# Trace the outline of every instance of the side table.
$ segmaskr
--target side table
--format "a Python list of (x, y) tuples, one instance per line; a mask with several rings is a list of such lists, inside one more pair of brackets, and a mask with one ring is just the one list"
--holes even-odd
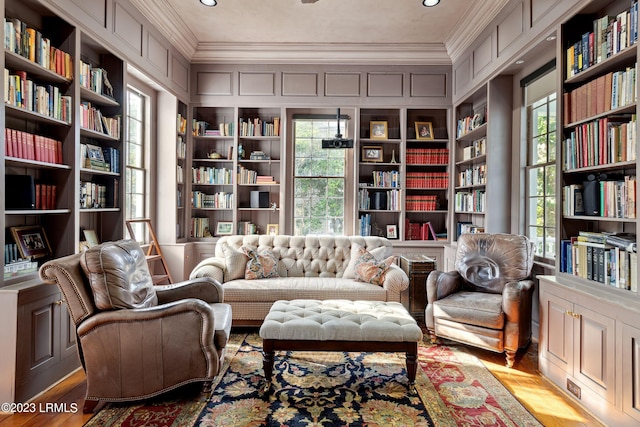
[(419, 322), (424, 323), (424, 311), (427, 305), (426, 292), (426, 281), (429, 273), (437, 268), (435, 260), (425, 255), (416, 253), (404, 254), (400, 256), (400, 266), (407, 275), (409, 279), (409, 287), (407, 291), (403, 292), (401, 299), (402, 302), (412, 316)]

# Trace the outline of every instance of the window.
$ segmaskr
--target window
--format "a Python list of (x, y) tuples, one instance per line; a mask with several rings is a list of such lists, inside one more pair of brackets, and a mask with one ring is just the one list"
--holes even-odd
[(526, 86), (525, 91), (527, 121), (526, 214), (527, 235), (536, 245), (536, 256), (540, 259), (553, 264), (556, 257), (556, 116), (555, 68)]
[[(126, 219), (137, 219), (146, 218), (148, 214), (147, 199), (147, 173), (145, 161), (146, 157), (145, 148), (147, 143), (146, 130), (147, 117), (146, 113), (148, 100), (146, 96), (134, 89), (128, 88), (127, 92), (126, 137), (126, 172), (125, 179)], [(136, 240), (142, 243), (146, 243), (150, 240), (144, 223), (133, 223), (132, 227)]]
[[(321, 234), (344, 235), (345, 231), (346, 149), (322, 149), (322, 138), (333, 138), (337, 132), (337, 124), (335, 119), (294, 119), (294, 177), (293, 181), (294, 193), (294, 235)], [(346, 129), (346, 122), (341, 120), (341, 129)]]

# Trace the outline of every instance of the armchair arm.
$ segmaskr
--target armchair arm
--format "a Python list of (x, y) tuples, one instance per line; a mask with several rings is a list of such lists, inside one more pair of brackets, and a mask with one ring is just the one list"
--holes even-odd
[(442, 299), (451, 294), (456, 292), (462, 288), (462, 278), (457, 271), (445, 272), (435, 270), (430, 273), (427, 278), (426, 286), (427, 306), (425, 310), (425, 323), (430, 332), (434, 335), (435, 326), (433, 302)]
[(161, 304), (189, 298), (194, 298), (202, 300), (208, 303), (220, 303), (224, 301), (224, 288), (217, 280), (209, 277), (202, 277), (167, 285), (154, 286), (158, 297), (158, 303)]
[(520, 281), (508, 282), (503, 289), (503, 310), (505, 314), (505, 349), (515, 351), (526, 344), (531, 337), (532, 298), (534, 285), (532, 280), (524, 280)]
[(141, 309), (104, 311), (93, 316), (79, 325), (77, 331), (84, 357), (87, 377), (87, 399), (98, 400), (112, 398), (133, 399), (195, 380), (205, 380), (213, 378), (219, 370), (220, 360), (213, 340), (214, 328), (214, 314), (210, 305), (199, 299), (187, 299), (163, 305)]
[(392, 264), (385, 274), (382, 286), (388, 293), (389, 301), (393, 301), (400, 302), (400, 295), (402, 291), (408, 288), (409, 284), (409, 280), (407, 275), (400, 267), (395, 264)]
[(203, 277), (210, 277), (216, 279), (220, 283), (224, 283), (224, 277), (225, 263), (224, 259), (215, 257), (210, 257), (203, 260), (195, 266), (190, 274), (189, 279), (193, 279)]

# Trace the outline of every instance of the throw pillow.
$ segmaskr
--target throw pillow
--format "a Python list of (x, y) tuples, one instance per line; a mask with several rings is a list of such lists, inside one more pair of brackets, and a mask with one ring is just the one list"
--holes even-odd
[(355, 268), (356, 274), (356, 280), (382, 286), (386, 273), (390, 267), (396, 260), (396, 256), (391, 256), (381, 261), (371, 260), (358, 262)]
[(344, 272), (342, 277), (349, 279), (356, 279), (355, 267), (359, 261), (381, 260), (386, 253), (387, 249), (386, 247), (379, 247), (368, 251), (363, 247), (358, 244), (354, 243), (351, 248), (351, 252), (350, 259), (349, 263)]
[(231, 280), (240, 279), (245, 277), (245, 271), (248, 259), (249, 259), (245, 253), (234, 249), (225, 242), (222, 242), (221, 246), (225, 259), (224, 281), (226, 282)]
[(262, 250), (259, 254), (256, 250), (251, 248), (242, 246), (242, 250), (249, 258), (246, 266), (244, 278), (251, 280), (256, 279), (275, 278), (280, 277), (277, 270), (277, 261), (272, 251), (267, 249)]

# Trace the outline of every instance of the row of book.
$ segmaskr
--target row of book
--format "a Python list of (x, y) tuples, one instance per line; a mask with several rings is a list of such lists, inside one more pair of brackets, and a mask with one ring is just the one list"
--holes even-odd
[(607, 117), (595, 120), (575, 127), (564, 141), (562, 147), (563, 170), (569, 170), (586, 167), (636, 160), (637, 145), (636, 114), (627, 116)]
[(9, 128), (5, 128), (5, 153), (7, 157), (12, 157), (43, 162), (47, 163), (62, 164), (63, 162), (62, 142), (49, 137), (44, 136)]
[(636, 209), (636, 176), (626, 175), (617, 179), (585, 181), (584, 184), (572, 184), (563, 187), (563, 214), (568, 216), (585, 215), (613, 218), (626, 218), (633, 219), (637, 217)]
[(280, 117), (274, 117), (271, 121), (267, 121), (260, 118), (247, 119), (239, 118), (238, 124), (239, 136), (280, 136)]
[(411, 222), (408, 218), (405, 221), (405, 240), (438, 240), (435, 230), (431, 222)]
[(238, 166), (238, 184), (245, 185), (251, 184), (264, 185), (274, 185), (278, 183), (273, 176), (259, 175), (258, 172), (246, 168), (242, 166)]
[(181, 134), (182, 135), (186, 134), (187, 120), (182, 114), (178, 113), (177, 116), (176, 123), (177, 133)]
[(372, 229), (371, 220), (371, 214), (364, 214), (359, 217), (359, 235), (362, 236), (371, 236), (371, 227)]
[(210, 232), (209, 217), (192, 217), (190, 225), (190, 237), (197, 238), (212, 237), (211, 230)]
[(439, 188), (443, 189), (448, 187), (449, 176), (448, 172), (407, 172), (406, 185), (407, 188)]
[(80, 69), (79, 82), (81, 86), (96, 93), (113, 98), (113, 87), (107, 76), (107, 71), (104, 69), (99, 67), (95, 67), (90, 64), (80, 61)]
[(392, 171), (372, 171), (373, 178), (372, 187), (400, 187), (400, 175), (399, 171), (396, 170)]
[(636, 235), (631, 233), (623, 233), (613, 234), (581, 231), (578, 235), (561, 241), (560, 248), (560, 271), (610, 286), (637, 292), (637, 256)]
[(120, 150), (112, 147), (103, 147), (92, 144), (80, 143), (80, 156), (82, 167), (86, 169), (98, 170), (107, 172), (120, 173)]
[(56, 86), (49, 84), (40, 85), (36, 83), (28, 77), (26, 72), (22, 71), (16, 71), (12, 72), (6, 68), (4, 70), (4, 82), (5, 86), (4, 99), (5, 103), (12, 106), (20, 108), (69, 123), (71, 123), (72, 115), (72, 100), (70, 96), (62, 95), (60, 89)]
[(176, 165), (176, 180), (177, 184), (182, 184), (184, 183), (183, 172), (183, 168), (180, 164)]
[(480, 213), (485, 212), (486, 204), (486, 192), (483, 190), (475, 190), (468, 192), (464, 191), (455, 193), (454, 198), (454, 210), (457, 212)]
[(458, 173), (458, 186), (462, 187), (469, 186), (478, 185), (482, 185), (486, 184), (486, 164), (470, 167)]
[(80, 103), (80, 125), (82, 128), (105, 134), (116, 139), (120, 139), (121, 120), (121, 116), (108, 117), (103, 115), (101, 111), (89, 102), (85, 101)]
[(108, 187), (100, 184), (88, 181), (80, 181), (80, 209), (87, 209), (110, 208), (119, 208), (119, 181), (114, 178), (112, 185)]
[(632, 67), (627, 67), (624, 71), (610, 72), (600, 76), (570, 91), (563, 94), (563, 121), (564, 126), (590, 118), (625, 106), (634, 104), (637, 100), (637, 63)]
[(42, 33), (38, 30), (29, 26), (24, 22), (16, 18), (5, 18), (4, 23), (4, 43), (5, 49), (21, 56), (45, 68), (70, 80), (73, 79), (73, 69), (74, 65), (71, 55), (51, 45), (50, 39), (43, 37)]
[(51, 210), (56, 209), (57, 205), (57, 189), (56, 185), (49, 184), (35, 183), (35, 210)]
[(460, 221), (456, 223), (456, 238), (459, 238), (463, 234), (469, 234), (484, 233), (485, 231), (484, 226), (481, 226), (468, 221)]
[(222, 122), (218, 123), (218, 128), (209, 128), (209, 123), (205, 121), (193, 119), (192, 123), (193, 129), (192, 131), (194, 136), (235, 136), (235, 127), (234, 123)]
[(448, 164), (449, 158), (449, 150), (445, 148), (440, 149), (418, 148), (407, 148), (406, 153), (406, 163), (409, 165), (413, 165), (432, 164), (443, 165)]
[(436, 195), (406, 195), (406, 211), (435, 211), (438, 207), (438, 201)]
[(401, 190), (374, 191), (370, 192), (367, 188), (360, 188), (358, 195), (358, 208), (361, 210), (388, 210), (395, 211), (400, 210), (401, 200)]
[(251, 222), (247, 221), (239, 221), (237, 227), (237, 233), (240, 235), (250, 235), (257, 234), (258, 232), (258, 226), (255, 224)]
[(458, 139), (463, 136), (481, 126), (486, 122), (487, 112), (487, 108), (486, 104), (483, 108), (483, 112), (477, 112), (473, 115), (468, 116), (458, 119), (457, 124), (457, 129), (456, 134)]
[(207, 184), (228, 185), (233, 184), (233, 170), (225, 168), (216, 168), (200, 166), (200, 167), (192, 167), (192, 183), (197, 184)]
[(480, 138), (480, 139), (472, 141), (470, 145), (463, 147), (462, 152), (462, 161), (470, 160), (475, 158), (486, 154), (486, 138)]
[(185, 159), (186, 157), (187, 146), (186, 143), (183, 138), (182, 135), (178, 135), (176, 145), (176, 153), (177, 159)]
[(579, 40), (567, 48), (566, 55), (567, 79), (597, 64), (637, 43), (638, 35), (638, 1), (633, 1), (630, 8), (614, 16), (605, 15), (593, 21), (593, 30), (582, 34)]
[(214, 209), (232, 209), (235, 207), (234, 200), (234, 194), (226, 192), (218, 192), (214, 194), (208, 194), (198, 191), (192, 191), (192, 207), (205, 209), (209, 208)]

